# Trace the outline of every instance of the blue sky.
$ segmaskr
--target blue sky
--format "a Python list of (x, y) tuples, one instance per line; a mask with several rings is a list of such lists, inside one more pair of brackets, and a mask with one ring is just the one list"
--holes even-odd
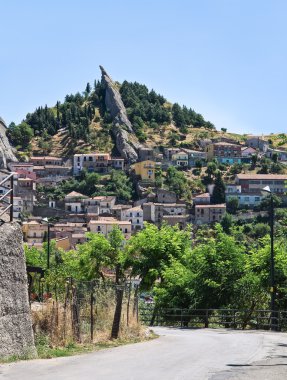
[(0, 2), (1, 27), (0, 42), (0, 114), (8, 124), (12, 121), (19, 122), (39, 105), (54, 105), (57, 100), (63, 100), (66, 94), (84, 90), (86, 83), (100, 78), (99, 64), (103, 65), (114, 80), (138, 81), (162, 94), (169, 100), (191, 107), (215, 124), (218, 129), (224, 127), (231, 131), (243, 133), (257, 133), (286, 132), (285, 117), (287, 82), (287, 22), (287, 1), (283, 0), (116, 0), (45, 0), (10, 0)]

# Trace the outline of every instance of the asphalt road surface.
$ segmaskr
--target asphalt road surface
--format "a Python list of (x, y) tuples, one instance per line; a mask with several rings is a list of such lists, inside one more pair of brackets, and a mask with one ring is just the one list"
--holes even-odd
[(0, 366), (0, 380), (156, 380), (208, 380), (254, 380), (258, 379), (287, 380), (287, 334), (256, 331), (237, 331), (218, 329), (182, 330), (178, 329), (154, 328), (155, 332), (161, 336), (159, 338), (151, 341), (108, 349), (92, 353), (71, 357), (43, 360), (24, 361)]

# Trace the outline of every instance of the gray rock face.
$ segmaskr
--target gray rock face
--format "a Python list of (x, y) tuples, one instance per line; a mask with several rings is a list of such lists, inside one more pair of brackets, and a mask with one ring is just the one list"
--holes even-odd
[(7, 163), (13, 161), (11, 162), (16, 162), (17, 160), (13, 152), (7, 137), (6, 135), (6, 131), (7, 127), (2, 118), (0, 116), (0, 169), (3, 168), (7, 168)]
[(30, 310), (28, 299), (27, 280), (26, 269), (22, 244), (22, 234), (20, 226), (16, 223), (5, 223), (0, 228), (0, 358), (6, 358), (13, 355), (36, 357), (37, 353), (34, 343)]
[(114, 120), (113, 121), (113, 125), (112, 132), (115, 138), (116, 146), (122, 157), (128, 161), (129, 163), (133, 163), (137, 161), (138, 157), (136, 150), (140, 145), (134, 133), (131, 122), (129, 121), (125, 107), (122, 101), (121, 96), (115, 84), (102, 66), (100, 67), (102, 74), (102, 83), (105, 89), (105, 102), (106, 106)]

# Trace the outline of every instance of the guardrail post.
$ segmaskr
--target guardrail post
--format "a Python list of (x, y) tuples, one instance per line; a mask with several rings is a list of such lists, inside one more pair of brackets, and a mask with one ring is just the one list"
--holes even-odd
[(205, 313), (205, 328), (208, 328), (209, 326), (209, 310), (207, 309)]

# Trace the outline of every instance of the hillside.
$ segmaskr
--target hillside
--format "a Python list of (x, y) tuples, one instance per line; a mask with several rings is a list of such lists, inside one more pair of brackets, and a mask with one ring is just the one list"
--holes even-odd
[(155, 147), (166, 146), (181, 146), (189, 148), (198, 148), (197, 141), (204, 138), (227, 137), (237, 141), (242, 140), (243, 136), (221, 131), (216, 131), (215, 126), (210, 122), (205, 120), (203, 116), (190, 108), (180, 106), (176, 103), (172, 104), (161, 95), (136, 82), (132, 83), (125, 81), (121, 84), (112, 80), (102, 67), (102, 81), (95, 80), (93, 88), (88, 82), (84, 92), (66, 96), (64, 102), (57, 101), (55, 107), (40, 106), (35, 111), (28, 114), (20, 125), (11, 124), (7, 134), (12, 144), (17, 147), (20, 156), (43, 154), (49, 154), (57, 156), (69, 156), (74, 153), (80, 153), (92, 151), (112, 151), (116, 156), (121, 154), (116, 147), (118, 137), (112, 132), (116, 117), (106, 105), (107, 97), (107, 89), (104, 78), (108, 78), (108, 85), (120, 102), (132, 127), (127, 139), (130, 143)]

